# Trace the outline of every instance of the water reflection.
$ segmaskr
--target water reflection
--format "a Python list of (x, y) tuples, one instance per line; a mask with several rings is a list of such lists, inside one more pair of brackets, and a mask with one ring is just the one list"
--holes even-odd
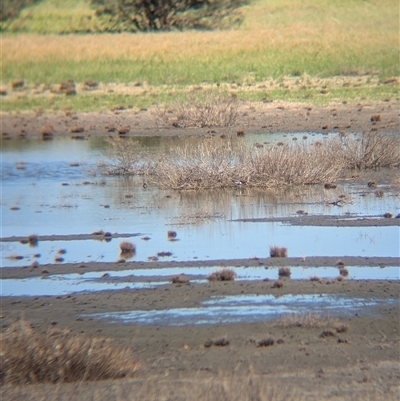
[[(137, 240), (137, 253), (132, 260), (144, 261), (162, 251), (170, 251), (176, 260), (263, 257), (267, 257), (270, 244), (289, 247), (289, 256), (399, 256), (399, 227), (343, 227), (291, 227), (276, 223), (245, 223), (228, 221), (234, 219), (296, 216), (299, 211), (315, 215), (381, 216), (384, 212), (399, 213), (398, 194), (387, 192), (383, 198), (376, 197), (373, 190), (348, 184), (338, 185), (336, 189), (326, 190), (321, 186), (309, 186), (277, 191), (246, 190), (242, 188), (196, 192), (161, 191), (153, 187), (143, 188), (144, 178), (101, 177), (96, 170), (97, 163), (102, 160), (108, 142), (103, 138), (91, 138), (82, 142), (64, 138), (51, 141), (29, 140), (11, 140), (2, 142), (2, 237), (61, 234), (89, 234), (100, 229), (114, 233), (143, 233), (152, 239), (146, 242)], [(69, 248), (63, 262), (114, 261), (118, 260), (117, 245), (114, 240), (109, 245), (93, 241), (39, 242), (37, 253), (42, 253), (40, 264), (53, 263), (53, 250), (62, 247)], [(33, 261), (33, 251), (17, 242), (2, 244), (2, 266), (27, 266)], [(149, 138), (137, 138), (139, 145), (151, 153), (161, 152), (172, 147), (195, 143), (200, 138), (167, 138), (153, 137)], [(243, 140), (249, 143), (282, 140), (281, 134), (262, 136), (247, 135)], [(327, 203), (336, 199), (343, 194), (347, 202), (340, 208)], [(177, 242), (167, 241), (166, 232), (172, 228), (178, 232)], [(10, 256), (23, 256), (23, 260), (9, 260)], [(309, 134), (307, 141), (320, 138)], [(288, 134), (283, 140), (292, 140)]]
[[(43, 275), (45, 276), (23, 279), (7, 279), (1, 280), (2, 296), (53, 296), (84, 292), (95, 292), (127, 289), (134, 290), (147, 289), (169, 284), (172, 277), (183, 274), (188, 277), (192, 284), (202, 284), (207, 282), (207, 277), (212, 273), (220, 269), (217, 265), (209, 267), (188, 267), (153, 269), (141, 269), (101, 272), (86, 272), (82, 270), (81, 274)], [(400, 274), (399, 267), (359, 267), (354, 266), (346, 268), (349, 272), (347, 279), (354, 280), (400, 280)], [(339, 268), (327, 267), (290, 267), (292, 280), (308, 280), (313, 277), (317, 277), (321, 279), (336, 279), (339, 275)], [(278, 279), (278, 268), (231, 267), (237, 274), (236, 281), (250, 281), (273, 280)]]

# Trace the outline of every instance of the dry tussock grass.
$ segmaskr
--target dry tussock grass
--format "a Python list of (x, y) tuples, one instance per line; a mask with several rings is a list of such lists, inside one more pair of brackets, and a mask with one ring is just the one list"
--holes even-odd
[[(270, 249), (270, 256), (273, 257), (286, 257), (288, 256), (288, 252), (286, 247), (271, 246)], [(280, 268), (279, 271), (279, 276), (290, 276), (290, 269), (288, 268)]]
[[(324, 367), (325, 375), (316, 382), (315, 369), (309, 371), (305, 369), (300, 373), (277, 373), (266, 376), (250, 372), (246, 373), (228, 374), (218, 373), (207, 376), (195, 375), (189, 378), (183, 377), (176, 379), (169, 377), (152, 375), (144, 379), (88, 383), (84, 386), (77, 384), (65, 386), (45, 386), (15, 387), (9, 389), (9, 400), (32, 399), (46, 401), (54, 400), (63, 401), (77, 400), (84, 401), (95, 399), (99, 401), (107, 400), (124, 401), (129, 400), (164, 401), (168, 400), (183, 401), (303, 401), (339, 400), (368, 401), (382, 400), (383, 395), (386, 401), (398, 401), (398, 386), (394, 385), (391, 389), (383, 390), (381, 377), (387, 374), (388, 370), (394, 371), (399, 367), (395, 362), (376, 365), (369, 364), (370, 379), (366, 382), (361, 380), (365, 375), (365, 371), (353, 366), (341, 366), (336, 369), (328, 369)], [(331, 394), (338, 394), (338, 383), (340, 383), (340, 393), (337, 397)], [(353, 380), (343, 380), (344, 376)]]
[[(371, 47), (371, 31), (374, 35), (374, 45), (381, 42), (383, 48), (397, 46), (397, 36), (392, 34), (394, 28), (389, 35), (380, 29), (379, 20), (375, 30), (360, 31), (351, 20), (345, 28), (331, 19), (311, 25), (308, 19), (300, 22), (289, 23), (282, 31), (282, 25), (263, 24), (255, 29), (206, 32), (199, 31), (137, 34), (132, 35), (128, 33), (116, 34), (89, 35), (47, 36), (21, 34), (17, 36), (4, 36), (3, 41), (3, 56), (6, 62), (18, 61), (22, 62), (34, 59), (43, 61), (54, 57), (58, 60), (72, 60), (77, 62), (100, 59), (117, 60), (122, 58), (128, 60), (138, 60), (161, 59), (165, 61), (187, 58), (200, 57), (210, 61), (214, 55), (224, 53), (229, 49), (229, 54), (239, 54), (244, 51), (249, 52), (262, 52), (268, 49), (292, 48), (301, 46), (301, 48), (311, 50), (317, 46), (328, 48), (335, 46), (342, 48), (362, 49)], [(329, 35), (321, 34), (329, 31)], [(393, 18), (389, 18), (393, 25)]]
[(74, 335), (68, 330), (61, 330), (50, 327), (45, 333), (41, 333), (36, 330), (25, 320), (20, 320), (11, 325), (1, 337), (1, 352), (0, 381), (1, 385), (21, 385), (39, 383), (60, 383), (82, 381), (106, 380), (132, 376), (138, 370), (138, 364), (135, 360), (130, 350), (118, 349), (114, 347), (108, 339), (88, 337), (81, 335)]
[(293, 315), (285, 316), (273, 323), (274, 326), (286, 328), (296, 327), (309, 328), (331, 328), (339, 332), (344, 332), (348, 331), (348, 326), (344, 323), (337, 319), (326, 317), (316, 314), (303, 314), (301, 315)]
[(215, 272), (209, 275), (208, 280), (211, 281), (234, 281), (236, 277), (236, 273), (231, 269), (224, 268), (224, 269)]

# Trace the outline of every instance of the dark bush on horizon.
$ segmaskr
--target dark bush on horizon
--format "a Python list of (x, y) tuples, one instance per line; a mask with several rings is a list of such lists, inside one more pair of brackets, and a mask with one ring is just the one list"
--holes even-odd
[(41, 0), (1, 0), (0, 15), (0, 21), (4, 21), (11, 20), (17, 17), (22, 9), (28, 6), (32, 5), (36, 3)]
[(130, 32), (143, 31), (164, 31), (190, 29), (196, 29), (205, 30), (229, 28), (242, 22), (242, 15), (238, 8), (249, 3), (250, 0), (91, 0), (91, 4), (96, 10), (96, 14), (101, 18), (103, 26), (103, 31), (114, 32), (119, 32), (126, 31)]

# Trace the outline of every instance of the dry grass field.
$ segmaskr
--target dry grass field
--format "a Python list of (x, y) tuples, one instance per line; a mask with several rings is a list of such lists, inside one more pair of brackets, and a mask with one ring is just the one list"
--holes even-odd
[[(397, 2), (391, 0), (362, 2), (296, 1), (259, 0), (243, 8), (244, 21), (239, 29), (225, 31), (200, 31), (149, 33), (42, 35), (39, 29), (27, 28), (16, 33), (4, 33), (2, 37), (1, 60), (3, 88), (10, 88), (13, 80), (24, 79), (23, 87), (3, 98), (4, 110), (26, 109), (30, 106), (47, 109), (69, 107), (79, 110), (93, 110), (92, 98), (96, 98), (95, 107), (134, 103), (146, 107), (154, 103), (172, 103), (177, 92), (183, 97), (190, 84), (194, 90), (207, 89), (227, 93), (233, 92), (242, 100), (278, 99), (326, 104), (335, 100), (366, 101), (396, 98), (398, 91), (398, 45), (399, 13)], [(72, 100), (63, 96), (57, 96), (60, 84), (70, 78), (78, 84), (78, 95)], [(42, 9), (47, 5), (48, 15), (45, 25), (57, 27), (56, 12), (50, 13), (52, 1), (48, 0), (41, 5)], [(85, 92), (79, 88), (88, 80), (95, 80), (105, 85), (97, 91)], [(38, 12), (37, 7), (31, 10), (32, 21)]]

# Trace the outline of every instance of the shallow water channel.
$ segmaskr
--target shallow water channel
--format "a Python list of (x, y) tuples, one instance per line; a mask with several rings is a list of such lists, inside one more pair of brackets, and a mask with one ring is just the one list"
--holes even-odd
[[(15, 267), (28, 266), (35, 260), (41, 265), (59, 263), (116, 262), (120, 257), (119, 244), (126, 239), (136, 244), (136, 253), (128, 260), (145, 261), (156, 257), (159, 252), (170, 252), (171, 256), (158, 258), (162, 260), (186, 261), (190, 260), (237, 259), (268, 256), (270, 245), (287, 246), (289, 257), (330, 256), (399, 257), (399, 226), (377, 227), (346, 227), (298, 226), (275, 222), (241, 222), (236, 219), (271, 218), (297, 216), (300, 209), (311, 215), (324, 215), (350, 217), (378, 217), (389, 211), (395, 216), (400, 210), (398, 194), (385, 189), (385, 197), (377, 198), (373, 189), (353, 184), (338, 185), (336, 189), (327, 190), (320, 186), (310, 186), (284, 191), (252, 191), (241, 188), (215, 191), (185, 192), (162, 190), (149, 186), (143, 189), (143, 177), (127, 178), (103, 176), (99, 174), (98, 163), (105, 159), (106, 139), (94, 138), (78, 141), (65, 138), (48, 141), (34, 139), (2, 141), (2, 189), (1, 210), (2, 216), (1, 237), (39, 235), (38, 246), (31, 247), (18, 241), (1, 242), (1, 267)], [(156, 155), (164, 149), (193, 142), (194, 138), (137, 138), (138, 146)], [(110, 242), (87, 239), (75, 239), (41, 240), (41, 236), (90, 234), (98, 230), (110, 231), (114, 235)], [(290, 141), (296, 136), (301, 140), (301, 135), (248, 135), (244, 139), (250, 144), (256, 142)], [(342, 208), (328, 203), (337, 199), (344, 194), (347, 200)], [(176, 230), (176, 240), (170, 241), (167, 236), (167, 230)], [(317, 134), (308, 134), (308, 140), (322, 139)], [(117, 234), (127, 234), (128, 238), (121, 238)]]
[(103, 319), (111, 323), (119, 323), (142, 325), (173, 326), (184, 326), (188, 325), (201, 326), (242, 323), (256, 323), (275, 319), (286, 316), (315, 314), (332, 317), (338, 316), (365, 315), (371, 313), (374, 307), (381, 305), (399, 305), (398, 300), (355, 298), (337, 295), (319, 294), (321, 295), (284, 295), (280, 296), (268, 295), (242, 295), (218, 297), (213, 297), (209, 300), (202, 302), (201, 306), (196, 308), (178, 308), (165, 310), (135, 311), (91, 314), (84, 317)]
[[(123, 270), (119, 271), (95, 272), (53, 275), (21, 279), (6, 279), (1, 281), (3, 296), (50, 296), (65, 295), (75, 293), (85, 293), (128, 289), (133, 290), (149, 289), (170, 284), (173, 276), (184, 274), (193, 284), (207, 283), (207, 277), (214, 272), (221, 269), (217, 265), (207, 267), (187, 267)], [(349, 274), (346, 279), (355, 280), (400, 280), (400, 268), (394, 266), (382, 268), (353, 266), (347, 268)], [(260, 281), (275, 280), (279, 278), (278, 268), (252, 267), (231, 267), (237, 275), (236, 281)], [(313, 277), (317, 277), (321, 279), (336, 279), (339, 275), (339, 269), (335, 267), (296, 267), (290, 267), (292, 280), (308, 280)]]

